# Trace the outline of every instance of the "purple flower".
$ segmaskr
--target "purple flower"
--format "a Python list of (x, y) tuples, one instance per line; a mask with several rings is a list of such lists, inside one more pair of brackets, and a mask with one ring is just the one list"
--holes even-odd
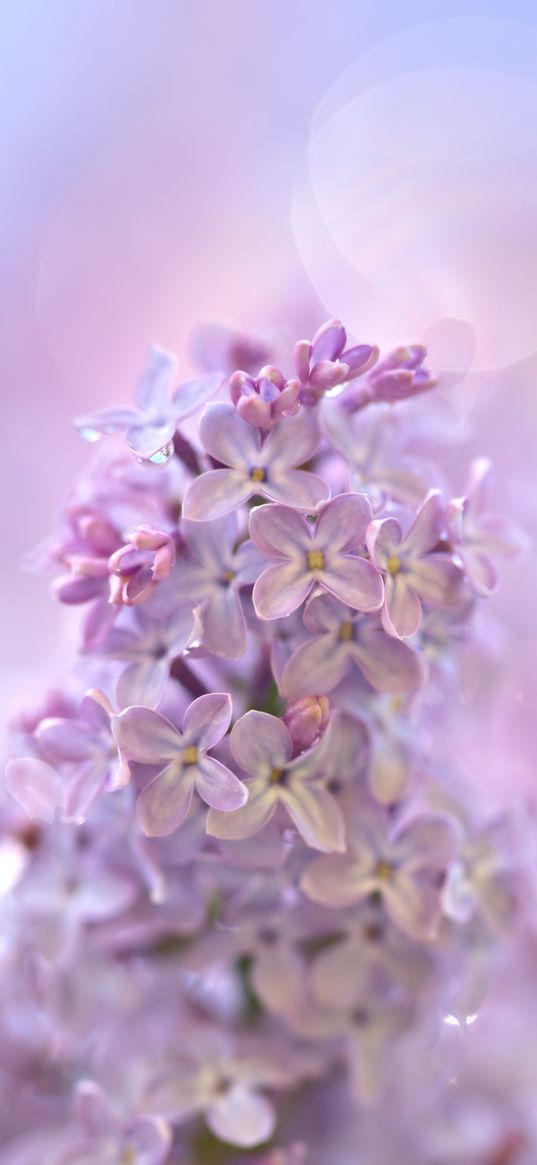
[(246, 838), (258, 832), (270, 821), (278, 805), (282, 805), (307, 844), (322, 851), (340, 851), (344, 849), (344, 822), (338, 803), (325, 787), (332, 773), (338, 746), (338, 727), (336, 717), (317, 746), (293, 759), (293, 742), (287, 726), (276, 717), (260, 711), (250, 711), (238, 720), (231, 733), (230, 748), (234, 759), (251, 778), (248, 784), (248, 803), (230, 817), (211, 809), (208, 817), (207, 830), (210, 835), (229, 840)]
[(239, 592), (241, 588), (254, 582), (265, 563), (264, 557), (250, 541), (236, 546), (240, 527), (234, 512), (215, 522), (191, 522), (182, 520), (181, 531), (188, 554), (179, 561), (176, 573), (179, 591), (182, 597), (194, 599), (201, 604), (203, 646), (205, 650), (225, 658), (238, 658), (243, 654), (246, 644), (246, 629)]
[(431, 491), (423, 503), (405, 537), (398, 521), (392, 517), (373, 521), (368, 529), (367, 542), (372, 560), (385, 577), (385, 603), (382, 613), (383, 624), (388, 634), (401, 637), (410, 637), (419, 629), (422, 613), (422, 601), (434, 606), (449, 608), (461, 603), (463, 575), (449, 553), (437, 549), (444, 529), (444, 509), (439, 491)]
[(301, 384), (301, 400), (306, 404), (314, 404), (329, 390), (365, 372), (374, 365), (378, 357), (379, 348), (366, 344), (361, 344), (345, 350), (347, 339), (346, 332), (343, 326), (338, 320), (332, 319), (323, 324), (315, 334), (312, 341), (299, 341), (294, 347), (294, 362), (296, 374)]
[(158, 705), (165, 691), (173, 662), (184, 653), (191, 644), (199, 639), (201, 628), (199, 616), (191, 603), (182, 603), (175, 606), (170, 614), (161, 619), (152, 618), (149, 612), (136, 608), (129, 626), (117, 626), (112, 629), (101, 648), (101, 654), (114, 660), (125, 661), (127, 665), (122, 672), (117, 684), (117, 699), (121, 709), (137, 703), (150, 707)]
[(297, 380), (286, 380), (280, 370), (269, 365), (262, 368), (255, 378), (243, 371), (235, 371), (229, 380), (229, 391), (232, 402), (243, 419), (263, 430), (272, 429), (282, 417), (296, 414), (300, 407), (299, 397), (300, 385)]
[(457, 835), (451, 822), (446, 818), (434, 815), (421, 815), (399, 828), (393, 828), (387, 813), (372, 805), (362, 805), (347, 814), (348, 853), (315, 859), (306, 867), (300, 886), (315, 901), (334, 908), (351, 906), (375, 894), (380, 894), (389, 916), (398, 927), (411, 937), (429, 939), (434, 938), (442, 913), (442, 887), (449, 867), (457, 853)]
[(52, 822), (58, 809), (63, 807), (65, 794), (62, 778), (49, 764), (36, 757), (25, 756), (8, 760), (5, 772), (6, 788), (31, 819)]
[(202, 444), (211, 457), (228, 467), (206, 471), (194, 480), (188, 489), (183, 502), (183, 516), (189, 520), (206, 521), (219, 518), (235, 509), (254, 496), (261, 496), (309, 511), (328, 496), (328, 487), (318, 476), (295, 467), (309, 460), (318, 448), (320, 436), (315, 419), (310, 413), (304, 412), (293, 418), (285, 418), (262, 440), (259, 431), (240, 417), (232, 404), (215, 404), (207, 407), (200, 421), (199, 433)]
[(77, 1116), (80, 1126), (80, 1133), (75, 1142), (58, 1160), (58, 1165), (98, 1165), (117, 1165), (121, 1161), (133, 1165), (163, 1165), (168, 1156), (172, 1140), (172, 1129), (163, 1120), (149, 1116), (138, 1115), (126, 1120), (121, 1119), (109, 1103), (101, 1087), (92, 1080), (80, 1080), (77, 1086), (76, 1095)]
[(352, 417), (343, 407), (340, 398), (324, 400), (320, 420), (331, 444), (343, 453), (351, 471), (351, 488), (368, 495), (375, 513), (382, 509), (387, 499), (414, 505), (421, 501), (435, 479), (434, 470), (427, 463), (408, 456), (401, 447), (401, 427), (398, 417), (391, 411), (383, 410), (368, 417), (362, 416)]
[(325, 694), (337, 686), (354, 664), (377, 691), (401, 694), (420, 687), (424, 679), (424, 667), (420, 656), (406, 644), (386, 634), (379, 624), (378, 618), (358, 614), (329, 595), (313, 597), (307, 604), (304, 614), (304, 623), (313, 636), (297, 648), (285, 666), (281, 679), (282, 692), (289, 698), (296, 698), (310, 693)]
[(125, 407), (109, 408), (77, 418), (75, 424), (86, 440), (97, 441), (105, 434), (124, 433), (127, 446), (137, 459), (157, 465), (165, 464), (173, 454), (173, 437), (179, 421), (193, 413), (215, 394), (223, 382), (223, 376), (217, 372), (187, 382), (171, 393), (176, 364), (172, 355), (155, 345), (150, 350), (145, 370), (135, 390), (136, 409)]
[(349, 411), (355, 411), (371, 403), (394, 403), (420, 394), (436, 386), (437, 380), (423, 365), (427, 350), (423, 345), (416, 344), (408, 346), (396, 348), (376, 364), (367, 377), (364, 383), (344, 395), (342, 405)]
[(145, 601), (161, 581), (170, 575), (176, 560), (176, 548), (173, 536), (146, 524), (140, 526), (126, 534), (126, 543), (112, 554), (108, 564), (110, 575), (110, 602), (132, 606)]
[(466, 573), (477, 594), (488, 597), (495, 589), (497, 584), (497, 573), (491, 560), (498, 556), (514, 556), (524, 547), (525, 541), (521, 534), (511, 522), (490, 513), (490, 461), (484, 457), (473, 461), (466, 496), (452, 500), (447, 506), (446, 521), (450, 541), (462, 561)]
[(254, 586), (253, 599), (256, 612), (261, 619), (276, 619), (297, 609), (314, 587), (320, 587), (354, 609), (369, 611), (380, 609), (383, 599), (383, 586), (381, 577), (373, 565), (359, 554), (364, 545), (366, 531), (371, 514), (369, 502), (363, 495), (341, 494), (320, 507), (315, 524), (290, 507), (278, 505), (257, 507), (250, 516), (250, 535), (255, 545), (267, 555), (278, 560), (277, 564), (269, 567), (260, 575)]
[(229, 769), (207, 754), (207, 750), (215, 746), (227, 732), (233, 708), (228, 694), (214, 693), (199, 697), (191, 703), (184, 716), (182, 733), (162, 714), (134, 705), (113, 718), (114, 734), (121, 752), (128, 760), (158, 767), (158, 771), (138, 798), (137, 807), (138, 818), (144, 832), (149, 836), (163, 836), (173, 832), (182, 824), (190, 807), (194, 786), (204, 802), (221, 812), (228, 813), (244, 805), (248, 796), (247, 788)]

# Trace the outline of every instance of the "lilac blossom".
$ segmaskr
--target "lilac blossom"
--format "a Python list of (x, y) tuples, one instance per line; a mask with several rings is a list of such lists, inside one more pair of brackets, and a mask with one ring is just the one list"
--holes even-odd
[(235, 725), (231, 733), (230, 746), (233, 758), (252, 779), (248, 782), (248, 803), (230, 816), (213, 809), (209, 812), (207, 829), (210, 835), (227, 839), (241, 839), (255, 834), (269, 822), (280, 804), (286, 810), (296, 828), (309, 845), (322, 851), (340, 851), (345, 848), (343, 816), (335, 798), (325, 786), (332, 774), (341, 744), (337, 737), (337, 720), (332, 722), (318, 745), (293, 759), (293, 742), (286, 725), (274, 716), (253, 710), (245, 714)]
[(202, 639), (204, 650), (226, 658), (239, 658), (244, 652), (246, 644), (246, 627), (240, 597), (241, 588), (253, 584), (265, 562), (264, 557), (250, 541), (239, 542), (239, 525), (236, 514), (232, 513), (214, 522), (197, 522), (181, 521), (181, 532), (187, 554), (181, 558), (176, 572), (177, 586), (181, 596), (195, 600), (201, 604)]
[(134, 1116), (125, 1120), (113, 1109), (100, 1086), (92, 1080), (80, 1080), (76, 1090), (76, 1110), (80, 1131), (69, 1148), (60, 1157), (57, 1165), (97, 1165), (116, 1165), (120, 1161), (135, 1165), (162, 1165), (167, 1160), (172, 1140), (171, 1127), (161, 1119), (148, 1116)]
[(176, 830), (187, 816), (195, 787), (201, 799), (217, 811), (228, 813), (244, 805), (248, 796), (247, 788), (227, 767), (208, 755), (208, 751), (220, 741), (226, 732), (231, 719), (231, 700), (227, 694), (215, 693), (200, 697), (191, 703), (185, 714), (182, 733), (164, 716), (147, 708), (132, 706), (113, 718), (114, 734), (122, 756), (129, 760), (157, 767), (157, 771), (138, 798), (137, 807), (138, 818), (144, 832), (150, 836), (163, 836)]
[(185, 653), (190, 645), (198, 641), (201, 634), (201, 624), (198, 612), (191, 603), (185, 602), (179, 604), (168, 614), (160, 618), (152, 616), (150, 612), (137, 608), (128, 625), (116, 625), (110, 632), (100, 648), (100, 654), (108, 658), (126, 663), (117, 683), (117, 699), (121, 709), (138, 703), (153, 708), (160, 703), (168, 682), (173, 662)]
[(320, 435), (315, 419), (307, 412), (281, 420), (263, 441), (258, 430), (243, 420), (231, 404), (214, 404), (207, 407), (200, 421), (199, 435), (205, 450), (218, 462), (227, 467), (208, 470), (191, 483), (183, 501), (183, 516), (190, 520), (207, 521), (221, 518), (256, 495), (309, 511), (328, 496), (328, 488), (319, 476), (295, 467), (308, 461), (318, 449)]
[(294, 415), (299, 411), (300, 405), (299, 397), (300, 385), (298, 380), (286, 380), (282, 372), (274, 366), (268, 365), (261, 369), (255, 378), (244, 371), (235, 371), (229, 381), (229, 391), (230, 397), (240, 416), (246, 421), (262, 430), (271, 430), (282, 417)]
[(110, 600), (115, 603), (119, 603), (129, 606), (138, 604), (146, 600), (160, 582), (171, 574), (176, 558), (176, 549), (174, 539), (171, 535), (146, 524), (126, 534), (126, 543), (112, 554), (108, 564), (110, 575)]
[(407, 347), (396, 348), (376, 364), (363, 383), (344, 394), (342, 403), (348, 411), (353, 412), (371, 403), (386, 403), (391, 404), (416, 396), (437, 386), (437, 379), (422, 365), (428, 351), (423, 345), (414, 344)]
[(388, 410), (383, 410), (369, 417), (348, 415), (339, 398), (324, 400), (320, 415), (322, 426), (331, 444), (343, 454), (350, 471), (350, 483), (353, 489), (368, 496), (375, 513), (381, 510), (388, 499), (405, 504), (418, 504), (424, 497), (437, 476), (432, 466), (406, 451), (402, 443), (402, 430), (400, 421), (394, 413)]
[(347, 337), (345, 329), (339, 320), (331, 319), (321, 326), (315, 334), (312, 341), (299, 341), (294, 347), (294, 363), (296, 375), (301, 385), (301, 400), (306, 404), (312, 404), (319, 400), (327, 391), (364, 373), (374, 365), (378, 357), (379, 349), (369, 344), (361, 344), (346, 349)]
[(387, 815), (372, 804), (365, 804), (348, 817), (348, 853), (317, 858), (308, 865), (302, 879), (302, 888), (313, 900), (332, 907), (348, 907), (376, 893), (380, 895), (393, 922), (411, 937), (434, 938), (442, 913), (442, 887), (450, 865), (455, 859), (457, 851), (457, 834), (449, 819), (438, 815), (420, 815), (394, 831)]
[(444, 509), (439, 491), (431, 491), (418, 511), (412, 524), (404, 537), (399, 521), (392, 517), (373, 521), (368, 529), (367, 542), (372, 560), (385, 577), (385, 602), (382, 613), (383, 625), (388, 634), (401, 637), (410, 637), (419, 629), (422, 613), (422, 602), (445, 608), (456, 607), (462, 600), (462, 572), (447, 551), (441, 548), (441, 540), (444, 527)]
[(250, 534), (253, 542), (262, 552), (278, 561), (261, 573), (254, 586), (253, 599), (257, 615), (263, 619), (275, 619), (293, 612), (308, 596), (315, 586), (327, 591), (354, 609), (365, 611), (379, 610), (383, 600), (382, 580), (376, 568), (360, 554), (365, 542), (365, 535), (371, 513), (369, 502), (362, 495), (342, 494), (325, 503), (319, 510), (314, 524), (290, 507), (278, 505), (260, 506), (251, 513)]
[(473, 462), (465, 496), (453, 500), (447, 505), (446, 520), (448, 534), (452, 545), (462, 561), (467, 576), (478, 595), (486, 596), (492, 593), (497, 585), (497, 574), (492, 560), (499, 556), (514, 556), (524, 547), (525, 541), (521, 534), (512, 523), (490, 512), (490, 478), (491, 462), (486, 458), (479, 458)]
[(86, 440), (95, 441), (105, 434), (110, 435), (124, 433), (127, 447), (141, 461), (158, 465), (166, 463), (173, 453), (173, 437), (179, 421), (193, 413), (215, 395), (224, 380), (221, 374), (211, 373), (203, 377), (188, 381), (172, 392), (172, 386), (175, 375), (176, 363), (171, 354), (154, 345), (150, 350), (145, 370), (135, 389), (136, 409), (125, 407), (109, 408), (77, 418), (75, 424)]
[(424, 679), (423, 663), (419, 655), (404, 643), (386, 634), (377, 617), (359, 614), (330, 595), (322, 595), (309, 600), (304, 613), (304, 622), (311, 635), (292, 655), (284, 667), (280, 685), (287, 697), (296, 698), (311, 692), (327, 694), (338, 685), (353, 666), (357, 667), (377, 692), (403, 693), (420, 688)]

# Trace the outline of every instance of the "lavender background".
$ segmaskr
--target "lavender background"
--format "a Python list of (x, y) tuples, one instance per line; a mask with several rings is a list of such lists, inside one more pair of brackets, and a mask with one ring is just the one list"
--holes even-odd
[[(2, 693), (6, 710), (66, 673), (65, 650), (71, 639), (69, 617), (49, 599), (45, 582), (19, 569), (23, 556), (52, 529), (65, 492), (92, 455), (69, 424), (75, 414), (127, 399), (149, 341), (155, 340), (185, 357), (188, 332), (199, 319), (288, 331), (291, 341), (330, 314), (340, 315), (359, 339), (389, 343), (428, 338), (432, 361), (451, 368), (473, 364), (465, 382), (447, 394), (453, 412), (470, 423), (472, 436), (446, 450), (444, 459), (459, 493), (472, 452), (492, 454), (497, 464), (497, 503), (536, 533), (537, 233), (537, 13), (530, 3), (393, 2), (252, 0), (113, 0), (12, 0), (0, 8), (1, 266), (2, 454)], [(505, 792), (531, 789), (536, 736), (536, 570), (531, 552), (522, 563), (504, 565), (502, 593), (491, 603), (497, 696), (485, 722), (479, 690), (472, 689), (473, 727), (460, 742), (465, 764)]]

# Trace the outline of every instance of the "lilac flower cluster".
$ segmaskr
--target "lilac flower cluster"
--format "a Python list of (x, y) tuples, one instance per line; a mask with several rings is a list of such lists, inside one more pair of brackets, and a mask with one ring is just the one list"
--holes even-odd
[[(492, 818), (462, 777), (451, 743), (461, 641), (470, 637), (475, 608), (496, 587), (495, 558), (518, 551), (521, 535), (494, 514), (486, 488), (489, 462), (474, 463), (466, 495), (453, 498), (434, 467), (411, 451), (412, 426), (436, 380), (424, 366), (425, 350), (417, 344), (380, 357), (372, 344), (349, 344), (344, 327), (333, 319), (295, 347), (291, 376), (266, 361), (258, 372), (252, 360), (272, 356), (257, 342), (212, 332), (203, 375), (174, 389), (174, 359), (155, 347), (136, 391), (136, 409), (112, 408), (76, 421), (85, 438), (125, 437), (103, 450), (67, 504), (62, 528), (35, 558), (53, 573), (56, 599), (85, 608), (78, 660), (66, 690), (46, 693), (41, 706), (14, 715), (5, 795), (0, 802), (0, 891), (4, 908), (0, 952), (0, 1061), (5, 1165), (206, 1165), (248, 1160), (259, 1165), (461, 1165), (529, 1165), (537, 1159), (537, 1135), (530, 1083), (505, 1072), (500, 1100), (486, 1035), (471, 1053), (456, 1040), (486, 1008), (503, 931), (517, 927), (528, 887), (525, 860), (530, 841), (516, 820)], [(244, 351), (246, 369), (225, 362)], [(223, 372), (213, 371), (215, 345)]]

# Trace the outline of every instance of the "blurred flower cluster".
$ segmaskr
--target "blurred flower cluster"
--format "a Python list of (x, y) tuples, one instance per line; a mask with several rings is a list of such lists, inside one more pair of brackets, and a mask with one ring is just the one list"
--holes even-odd
[[(537, 952), (529, 919), (534, 901), (533, 828), (527, 813), (495, 813), (466, 773), (461, 675), (465, 658), (486, 667), (486, 647), (475, 628), (476, 610), (496, 585), (496, 559), (518, 552), (522, 536), (491, 507), (488, 461), (473, 463), (466, 492), (456, 498), (431, 459), (417, 455), (411, 439), (423, 396), (436, 388), (418, 344), (380, 356), (371, 344), (349, 344), (344, 327), (333, 319), (295, 347), (291, 376), (274, 365), (263, 344), (218, 332), (196, 338), (204, 374), (176, 388), (173, 357), (154, 347), (136, 392), (136, 409), (114, 408), (79, 419), (78, 428), (92, 442), (108, 434), (91, 469), (68, 501), (60, 530), (36, 555), (60, 601), (83, 609), (79, 654), (70, 681), (13, 717), (5, 793), (0, 803), (0, 1077), (5, 1165), (383, 1165), (535, 1165), (537, 1150), (535, 1025), (537, 1002), (528, 971)], [(232, 367), (235, 354), (245, 353), (245, 369)]]

